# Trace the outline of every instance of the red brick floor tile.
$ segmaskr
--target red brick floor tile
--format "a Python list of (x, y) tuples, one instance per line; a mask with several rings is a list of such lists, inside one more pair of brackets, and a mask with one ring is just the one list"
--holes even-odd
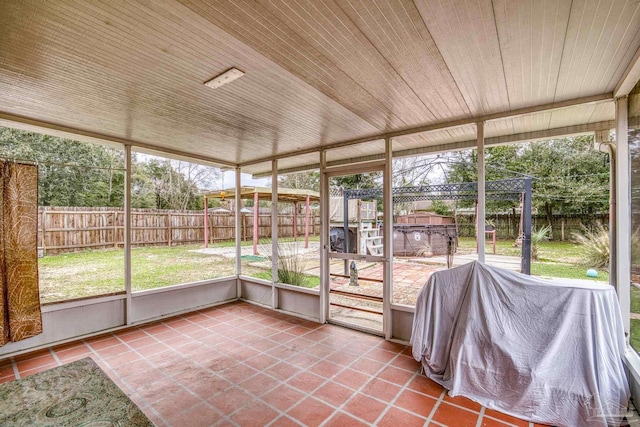
[(238, 361), (224, 354), (220, 354), (220, 355), (212, 359), (208, 362), (203, 365), (215, 372), (223, 372), (228, 369), (234, 368), (240, 364)]
[(161, 343), (156, 343), (136, 349), (142, 356), (147, 357), (164, 352), (170, 349), (169, 347)]
[(395, 356), (396, 355), (387, 351), (375, 348), (365, 354), (364, 356), (368, 358), (376, 360), (380, 362), (386, 363), (392, 360)]
[(278, 332), (280, 333), (273, 334), (268, 337), (271, 340), (279, 343), (282, 344), (286, 343), (296, 338), (296, 335), (291, 334), (287, 332)]
[[(169, 347), (173, 349), (178, 349), (182, 350), (186, 345), (191, 345), (200, 347), (201, 345), (198, 343), (194, 343), (192, 339), (186, 336), (180, 336), (175, 338), (165, 339), (159, 339), (158, 341), (163, 343)], [(138, 341), (135, 341), (129, 344), (135, 344)]]
[(437, 401), (436, 399), (410, 390), (404, 390), (395, 402), (395, 406), (397, 406), (411, 412), (424, 417), (428, 417), (430, 414)]
[(436, 383), (423, 375), (418, 375), (413, 378), (409, 383), (407, 387), (410, 389), (423, 393), (436, 397), (440, 396), (444, 390), (442, 386)]
[(106, 362), (109, 366), (114, 367), (118, 367), (142, 359), (136, 352), (132, 351), (124, 351), (114, 356), (106, 358)]
[(386, 407), (386, 404), (365, 395), (358, 393), (343, 407), (343, 411), (356, 417), (364, 420), (370, 423), (374, 422)]
[(318, 357), (323, 358), (328, 356), (335, 351), (334, 349), (321, 343), (319, 343), (305, 349), (303, 350), (306, 352), (310, 354)]
[[(418, 427), (418, 426), (422, 427), (425, 423), (425, 419), (414, 415), (399, 409), (391, 407), (386, 413), (377, 425), (381, 427)], [(458, 424), (451, 424), (451, 427), (458, 427)]]
[(261, 371), (280, 362), (279, 360), (270, 356), (263, 354), (259, 355), (251, 358), (245, 361), (246, 364), (260, 371)]
[(341, 351), (337, 351), (324, 358), (324, 360), (337, 364), (341, 366), (345, 366), (350, 365), (358, 359), (358, 357), (353, 355), (347, 354)]
[(371, 375), (378, 373), (385, 365), (384, 363), (370, 359), (364, 358), (360, 358), (354, 363), (350, 366), (351, 368), (365, 373)]
[(139, 329), (135, 328), (136, 329), (129, 329), (117, 332), (115, 334), (121, 341), (128, 342), (139, 340), (139, 339), (148, 337), (149, 335), (143, 331)]
[(283, 384), (268, 392), (262, 396), (262, 400), (268, 404), (282, 411), (285, 411), (297, 403), (305, 397), (304, 394), (296, 389), (285, 384)]
[(411, 357), (402, 356), (398, 356), (398, 357), (390, 362), (390, 365), (399, 368), (407, 370), (411, 372), (415, 372), (419, 370), (421, 366), (419, 362), (417, 362)]
[(129, 351), (129, 347), (124, 344), (117, 344), (115, 345), (99, 349), (95, 351), (103, 358), (107, 358), (119, 355), (127, 351)]
[[(466, 398), (445, 396), (442, 386), (417, 373), (420, 367), (412, 358), (411, 347), (385, 341), (380, 338), (332, 325), (320, 325), (240, 302), (204, 310), (145, 326), (135, 327), (81, 341), (69, 343), (0, 361), (0, 383), (14, 380), (14, 362), (22, 377), (88, 356), (92, 357), (104, 370), (158, 426), (203, 425), (254, 425), (289, 426), (298, 425), (355, 426), (376, 423), (381, 426), (401, 427), (424, 424), (433, 411), (434, 425), (503, 427), (507, 425), (528, 426), (528, 422), (488, 409), (478, 422), (480, 406)], [(436, 403), (441, 395), (444, 401)]]
[(108, 336), (106, 337), (93, 338), (86, 340), (86, 343), (91, 346), (91, 348), (95, 350), (99, 350), (116, 345), (121, 344), (121, 341), (117, 338), (113, 336)]
[(337, 406), (341, 405), (354, 394), (354, 391), (344, 386), (331, 381), (329, 381), (318, 389), (314, 391), (313, 396), (322, 401)]
[(398, 393), (401, 389), (401, 387), (396, 385), (377, 378), (374, 378), (370, 381), (362, 388), (361, 393), (377, 398), (381, 400), (390, 402)]
[(320, 361), (321, 359), (315, 356), (302, 352), (297, 353), (285, 360), (293, 365), (306, 369), (311, 366)]
[(347, 368), (341, 372), (336, 375), (333, 379), (333, 381), (337, 382), (353, 389), (358, 389), (368, 381), (371, 377), (367, 375), (349, 368)]
[(178, 329), (182, 327), (187, 327), (193, 324), (189, 321), (183, 318), (179, 317), (175, 317), (171, 319), (168, 319), (162, 322), (164, 325), (174, 329)]
[(13, 364), (10, 362), (4, 362), (4, 363), (0, 365), (0, 378), (6, 377), (7, 376), (14, 375)]
[(219, 410), (223, 415), (228, 415), (245, 406), (250, 402), (254, 402), (255, 398), (244, 390), (238, 387), (232, 387), (217, 395), (209, 399), (208, 402)]
[(205, 400), (218, 395), (233, 387), (233, 384), (222, 378), (216, 377), (208, 378), (204, 381), (200, 380), (185, 385), (190, 391)]
[[(507, 424), (500, 421), (495, 420), (488, 418), (482, 418), (480, 426), (483, 427), (504, 427), (511, 426), (511, 424)], [(530, 425), (527, 422), (526, 426)]]
[(259, 340), (249, 344), (249, 346), (259, 351), (266, 352), (273, 349), (278, 346), (279, 346), (279, 343), (274, 342), (267, 339), (263, 339)]
[(188, 392), (184, 390), (180, 390), (175, 393), (167, 396), (154, 403), (153, 406), (165, 419), (167, 419), (187, 409), (195, 406), (200, 403), (199, 399)]
[(436, 411), (433, 417), (433, 420), (449, 426), (464, 427), (475, 427), (478, 419), (478, 414), (464, 409), (458, 408), (445, 402), (441, 402)]
[(318, 426), (326, 420), (334, 411), (334, 409), (322, 402), (311, 397), (308, 397), (302, 401), (296, 406), (288, 411), (287, 414), (307, 426), (312, 427)]
[(403, 386), (413, 377), (413, 373), (400, 369), (394, 367), (388, 366), (381, 371), (377, 376), (377, 377), (398, 385)]
[(61, 362), (65, 363), (81, 359), (88, 356), (92, 354), (92, 350), (83, 343), (78, 343), (80, 344), (74, 346), (62, 348), (54, 350), (56, 355)]
[(116, 372), (122, 377), (137, 376), (141, 374), (146, 375), (150, 375), (155, 369), (150, 363), (145, 360), (141, 359), (112, 369)]
[(130, 386), (130, 387), (135, 389), (139, 396), (149, 404), (155, 403), (163, 399), (167, 396), (172, 395), (183, 390), (182, 386), (174, 380), (170, 378), (159, 377), (152, 380), (140, 383), (133, 382), (125, 379), (125, 380)]
[(261, 373), (260, 373), (238, 384), (242, 388), (258, 396), (262, 395), (276, 386), (280, 384), (280, 381)]
[(293, 347), (286, 344), (285, 345), (281, 345), (275, 348), (268, 351), (267, 350), (267, 354), (280, 360), (285, 360), (292, 356), (293, 356), (299, 353), (299, 351)]
[(0, 377), (0, 384), (5, 383), (12, 381), (16, 379), (14, 374), (10, 374), (2, 377)]
[(154, 324), (144, 325), (139, 328), (149, 334), (151, 334), (156, 335), (162, 332), (170, 331), (172, 329), (170, 328), (164, 324), (160, 323), (152, 323)]
[(245, 427), (260, 427), (264, 426), (273, 420), (274, 420), (279, 414), (261, 402), (256, 402), (242, 408), (230, 418), (239, 425)]
[(32, 375), (36, 373), (45, 371), (56, 367), (59, 366), (57, 363), (50, 363), (52, 364), (40, 365), (32, 369), (21, 371), (20, 372), (20, 377), (23, 378)]
[(319, 386), (327, 380), (314, 374), (304, 371), (287, 381), (288, 384), (297, 388), (301, 390), (306, 393), (310, 392)]
[(331, 378), (335, 376), (339, 372), (343, 369), (343, 366), (330, 362), (322, 360), (308, 369), (308, 371), (325, 378)]
[(400, 353), (407, 347), (406, 345), (393, 342), (384, 340), (383, 340), (376, 346), (381, 349), (386, 350), (394, 354), (394, 355)]
[(282, 381), (286, 381), (296, 375), (302, 370), (299, 368), (286, 362), (281, 362), (264, 370), (264, 373), (273, 376)]
[(275, 420), (269, 425), (272, 427), (300, 427), (300, 424), (289, 417), (285, 415), (282, 415)]
[(231, 382), (236, 384), (241, 382), (253, 376), (259, 372), (252, 367), (245, 365), (241, 364), (231, 368), (218, 373), (221, 377)]
[(139, 349), (150, 345), (157, 344), (158, 340), (150, 336), (145, 336), (147, 337), (142, 337), (136, 340), (126, 342), (126, 344), (130, 347), (134, 349)]
[(451, 403), (474, 411), (479, 412), (482, 406), (478, 403), (471, 400), (465, 397), (461, 396), (452, 397), (447, 393), (445, 395), (443, 400), (449, 403)]
[(48, 352), (45, 354), (43, 354), (37, 357), (24, 359), (24, 360), (17, 361), (17, 366), (18, 370), (21, 374), (26, 371), (31, 370), (45, 366), (57, 365), (57, 363), (53, 356)]
[(176, 415), (169, 417), (167, 420), (172, 427), (201, 427), (210, 426), (223, 418), (217, 411), (205, 403), (200, 403), (191, 408), (184, 411)]
[(486, 416), (492, 417), (505, 422), (518, 426), (527, 427), (529, 424), (529, 422), (509, 415), (505, 414), (501, 412), (486, 408), (484, 414)]
[(328, 427), (358, 427), (360, 426), (365, 427), (369, 425), (362, 422), (342, 412), (340, 412), (331, 417), (325, 425), (323, 426)]

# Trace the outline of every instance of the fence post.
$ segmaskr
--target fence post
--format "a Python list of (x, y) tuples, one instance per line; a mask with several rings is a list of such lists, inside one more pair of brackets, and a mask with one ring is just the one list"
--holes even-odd
[(118, 248), (118, 233), (117, 220), (117, 216), (118, 212), (116, 211), (112, 211), (113, 219), (113, 240), (114, 248)]
[(46, 209), (42, 209), (42, 236), (41, 245), (43, 252), (43, 257), (46, 253), (46, 245), (45, 241), (46, 231), (46, 224), (45, 226), (46, 220)]
[(208, 199), (205, 195), (204, 200), (204, 226), (204, 244), (205, 248), (208, 248), (209, 240), (209, 231), (208, 210)]
[(171, 213), (167, 213), (167, 217), (168, 225), (167, 223), (168, 233), (168, 246), (171, 247), (172, 245), (172, 220)]

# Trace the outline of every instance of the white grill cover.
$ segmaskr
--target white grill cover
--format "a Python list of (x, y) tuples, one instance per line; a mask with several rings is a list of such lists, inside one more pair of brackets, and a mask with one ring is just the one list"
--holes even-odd
[(459, 267), (434, 273), (418, 295), (411, 339), (413, 357), (423, 365), (426, 375), (449, 390), (451, 396), (465, 396), (485, 406), (527, 420), (560, 426), (594, 426), (619, 425), (629, 400), (629, 389), (622, 361), (625, 349), (624, 330), (615, 289), (608, 285), (545, 280), (473, 262)]

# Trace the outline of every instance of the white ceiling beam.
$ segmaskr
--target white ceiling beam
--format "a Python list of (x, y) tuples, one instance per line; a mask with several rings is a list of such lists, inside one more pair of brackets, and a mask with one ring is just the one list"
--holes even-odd
[(199, 155), (178, 150), (156, 146), (151, 144), (115, 137), (103, 135), (93, 132), (83, 130), (6, 113), (0, 112), (0, 126), (10, 127), (47, 134), (54, 136), (78, 140), (85, 142), (108, 145), (112, 147), (116, 146), (129, 145), (150, 154), (156, 153), (170, 156), (177, 159), (192, 160), (198, 160), (217, 167), (222, 166), (226, 166), (234, 168), (238, 166), (233, 163), (212, 157)]
[(640, 79), (640, 48), (636, 52), (636, 53), (626, 69), (618, 84), (617, 84), (613, 93), (615, 98), (628, 95), (632, 90), (636, 84)]
[(243, 167), (279, 159), (317, 152), (322, 149), (327, 150), (379, 140), (404, 136), (472, 124), (482, 121), (484, 122), (509, 118), (546, 111), (581, 105), (611, 101), (613, 100), (613, 92), (603, 94), (584, 97), (568, 100), (501, 112), (480, 116), (433, 124), (414, 127), (396, 131), (373, 135), (366, 137), (329, 144), (295, 151), (253, 160), (241, 163), (240, 167)]
[[(607, 130), (615, 128), (615, 121), (611, 120), (587, 124), (570, 126), (544, 130), (528, 132), (495, 137), (485, 138), (485, 147), (550, 139), (560, 137), (572, 136), (594, 132), (602, 130)], [(393, 153), (394, 158), (432, 154), (455, 151), (474, 148), (477, 146), (477, 139), (440, 144), (411, 149), (399, 150)], [(350, 159), (342, 159), (326, 163), (328, 168), (352, 163), (359, 163), (367, 161), (381, 160), (385, 158), (384, 152)], [(306, 171), (320, 168), (318, 163), (314, 163), (307, 165), (281, 169), (277, 172), (280, 174), (286, 174)], [(263, 178), (271, 175), (271, 171), (266, 171), (253, 174), (253, 178)]]

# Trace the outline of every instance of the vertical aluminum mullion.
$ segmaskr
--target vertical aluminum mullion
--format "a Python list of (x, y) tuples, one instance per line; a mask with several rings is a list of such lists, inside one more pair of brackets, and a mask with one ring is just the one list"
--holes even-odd
[[(124, 194), (124, 280), (126, 299), (125, 308), (126, 324), (129, 325), (133, 323), (132, 302), (131, 263), (131, 200), (132, 168), (131, 145), (124, 145), (125, 157), (125, 171)], [(117, 242), (117, 232), (115, 238)]]
[(326, 152), (322, 149), (320, 152), (320, 215), (321, 220), (320, 239), (320, 305), (319, 316), (320, 323), (326, 323), (329, 315), (329, 276), (330, 270), (328, 254), (329, 246), (328, 238), (329, 234), (329, 207), (330, 201), (329, 192), (328, 177), (326, 171)]
[(386, 339), (392, 339), (392, 318), (391, 307), (393, 272), (393, 210), (392, 187), (393, 166), (392, 163), (392, 140), (389, 138), (385, 138), (385, 162), (383, 180), (383, 205), (384, 209), (383, 216), (384, 231), (383, 242), (384, 259), (383, 264), (383, 272), (384, 276), (383, 285), (383, 330)]
[(478, 172), (477, 193), (478, 198), (477, 221), (477, 236), (478, 262), (485, 263), (485, 230), (486, 208), (485, 179), (485, 164), (484, 141), (484, 122), (477, 122), (477, 168)]
[(241, 284), (239, 276), (242, 274), (241, 252), (242, 230), (242, 225), (241, 208), (242, 204), (241, 195), (241, 169), (236, 166), (235, 173), (235, 254), (236, 258), (235, 267), (235, 271), (237, 283), (237, 297), (241, 298)]
[(272, 308), (277, 309), (278, 307), (278, 292), (275, 285), (278, 281), (278, 200), (278, 171), (277, 160), (272, 160), (272, 195), (271, 199), (272, 205), (271, 225), (272, 245)]
[(616, 170), (615, 179), (616, 189), (615, 193), (616, 201), (616, 206), (615, 210), (617, 234), (615, 241), (615, 256), (615, 276), (617, 280), (616, 286), (625, 330), (628, 341), (630, 334), (630, 286), (631, 279), (630, 275), (631, 261), (631, 208), (630, 184), (631, 174), (628, 140), (628, 99), (626, 96), (615, 99), (616, 127), (616, 149), (615, 156)]

